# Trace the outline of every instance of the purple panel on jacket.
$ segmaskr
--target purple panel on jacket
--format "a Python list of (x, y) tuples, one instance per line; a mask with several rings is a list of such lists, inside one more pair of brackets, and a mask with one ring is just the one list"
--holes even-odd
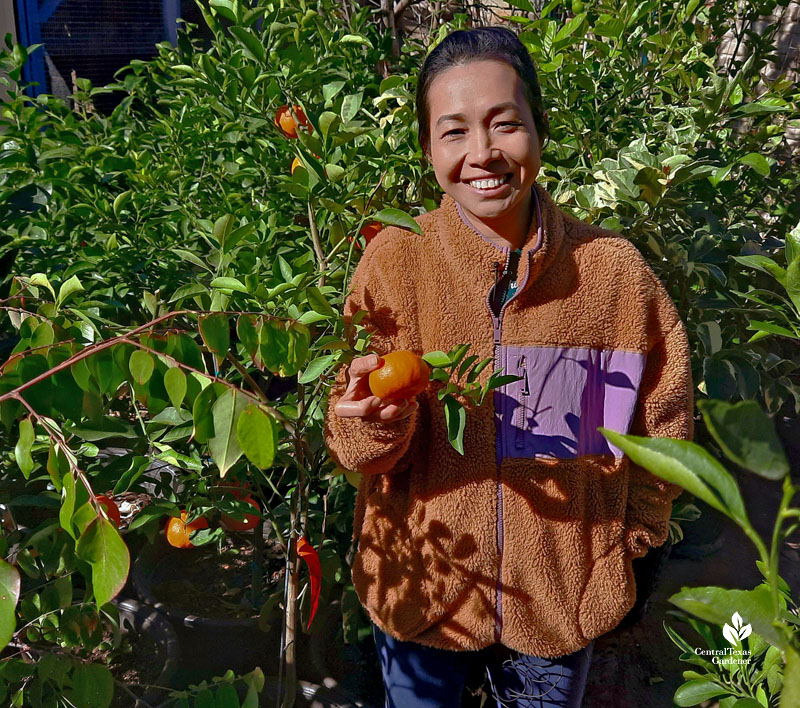
[(603, 426), (624, 434), (628, 432), (634, 413), (646, 355), (630, 351), (559, 347), (523, 347), (502, 345), (501, 362), (505, 373), (524, 377), (498, 390), (502, 458), (539, 457), (566, 459), (588, 454), (606, 454), (623, 457), (622, 451), (609, 443), (596, 428)]

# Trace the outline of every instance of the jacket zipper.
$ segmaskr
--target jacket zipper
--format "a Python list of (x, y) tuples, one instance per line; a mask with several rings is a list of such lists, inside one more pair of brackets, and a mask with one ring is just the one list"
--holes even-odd
[(523, 385), (521, 391), (521, 399), (518, 406), (515, 424), (516, 431), (515, 438), (516, 436), (515, 445), (518, 450), (524, 447), (524, 432), (525, 426), (524, 424), (527, 406), (527, 397), (529, 394), (529, 388), (528, 375), (526, 361), (526, 356), (522, 355), (518, 359), (517, 365), (518, 371), (517, 375), (523, 376)]
[[(503, 525), (503, 502), (501, 478), (502, 443), (502, 421), (497, 422), (497, 405), (502, 399), (499, 389), (495, 389), (494, 393), (496, 424), (496, 455), (497, 477), (497, 522), (496, 533), (498, 553), (498, 569), (496, 589), (495, 642), (500, 643), (502, 630), (502, 592), (501, 588), (502, 570), (502, 562), (504, 542)], [(486, 303), (493, 323), (494, 361), (495, 370), (501, 366), (500, 353), (502, 333), (502, 318), (505, 308), (523, 289), (527, 281), (530, 269), (530, 254), (529, 252), (525, 275), (521, 283), (510, 299), (503, 303), (500, 308), (499, 315), (495, 317), (491, 301), (494, 296), (497, 285), (497, 269), (498, 263), (495, 263), (495, 286), (487, 293)], [(504, 270), (508, 268), (511, 253), (509, 249), (504, 249), (506, 257), (506, 264)]]

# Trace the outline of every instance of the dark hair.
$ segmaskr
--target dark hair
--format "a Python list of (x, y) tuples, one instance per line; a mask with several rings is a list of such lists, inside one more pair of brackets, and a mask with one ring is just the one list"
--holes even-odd
[(485, 26), (464, 30), (457, 30), (450, 33), (426, 57), (419, 75), (416, 92), (416, 107), (418, 122), (418, 139), (424, 153), (430, 151), (430, 116), (428, 100), (429, 88), (435, 77), (450, 67), (462, 65), (475, 61), (493, 59), (507, 63), (515, 70), (522, 82), (525, 97), (530, 107), (541, 144), (550, 139), (549, 123), (544, 114), (544, 107), (537, 72), (527, 49), (510, 29), (500, 26)]

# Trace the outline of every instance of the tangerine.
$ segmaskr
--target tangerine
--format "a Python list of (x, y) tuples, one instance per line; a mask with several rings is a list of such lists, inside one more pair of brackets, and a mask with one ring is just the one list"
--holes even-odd
[(359, 233), (364, 236), (367, 245), (384, 227), (383, 223), (376, 221), (372, 221), (363, 225)]
[[(261, 517), (257, 514), (245, 514), (244, 520), (238, 520), (229, 515), (223, 514), (221, 521), (223, 528), (229, 531), (240, 532), (250, 531), (256, 527)], [(248, 495), (243, 497), (235, 493), (238, 499), (247, 503), (256, 509), (256, 511), (260, 511), (259, 505), (253, 497)]]
[(414, 397), (426, 388), (430, 377), (430, 367), (419, 355), (407, 350), (399, 350), (380, 357), (379, 368), (370, 372), (368, 380), (371, 393), (384, 401), (390, 401)]
[(106, 512), (108, 519), (118, 527), (120, 526), (121, 520), (120, 510), (114, 500), (106, 495), (96, 495), (97, 502), (103, 506)]
[[(297, 124), (292, 116), (291, 112), (287, 104), (283, 104), (276, 112), (274, 120), (275, 124), (279, 127), (286, 137), (293, 138), (297, 138)], [(310, 124), (301, 107), (296, 104), (293, 109), (300, 124), (309, 129), (309, 133), (314, 131)]]
[[(297, 166), (304, 166), (302, 162), (299, 157), (295, 157), (291, 164), (291, 174), (293, 174)], [(317, 159), (321, 159), (319, 155), (315, 154), (314, 155)], [(327, 176), (327, 172), (325, 169), (325, 173)]]
[(190, 532), (195, 530), (208, 529), (208, 521), (203, 517), (199, 517), (190, 523), (186, 524), (187, 514), (185, 510), (180, 513), (180, 518), (172, 517), (167, 524), (166, 537), (169, 544), (176, 548), (189, 548), (193, 547), (190, 538)]

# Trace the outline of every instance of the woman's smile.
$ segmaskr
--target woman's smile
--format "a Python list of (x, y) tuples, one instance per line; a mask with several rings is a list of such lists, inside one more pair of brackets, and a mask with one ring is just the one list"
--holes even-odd
[(511, 192), (510, 182), (514, 176), (510, 172), (502, 175), (494, 176), (491, 179), (483, 178), (471, 180), (466, 180), (466, 183), (478, 194), (485, 197), (492, 197)]

